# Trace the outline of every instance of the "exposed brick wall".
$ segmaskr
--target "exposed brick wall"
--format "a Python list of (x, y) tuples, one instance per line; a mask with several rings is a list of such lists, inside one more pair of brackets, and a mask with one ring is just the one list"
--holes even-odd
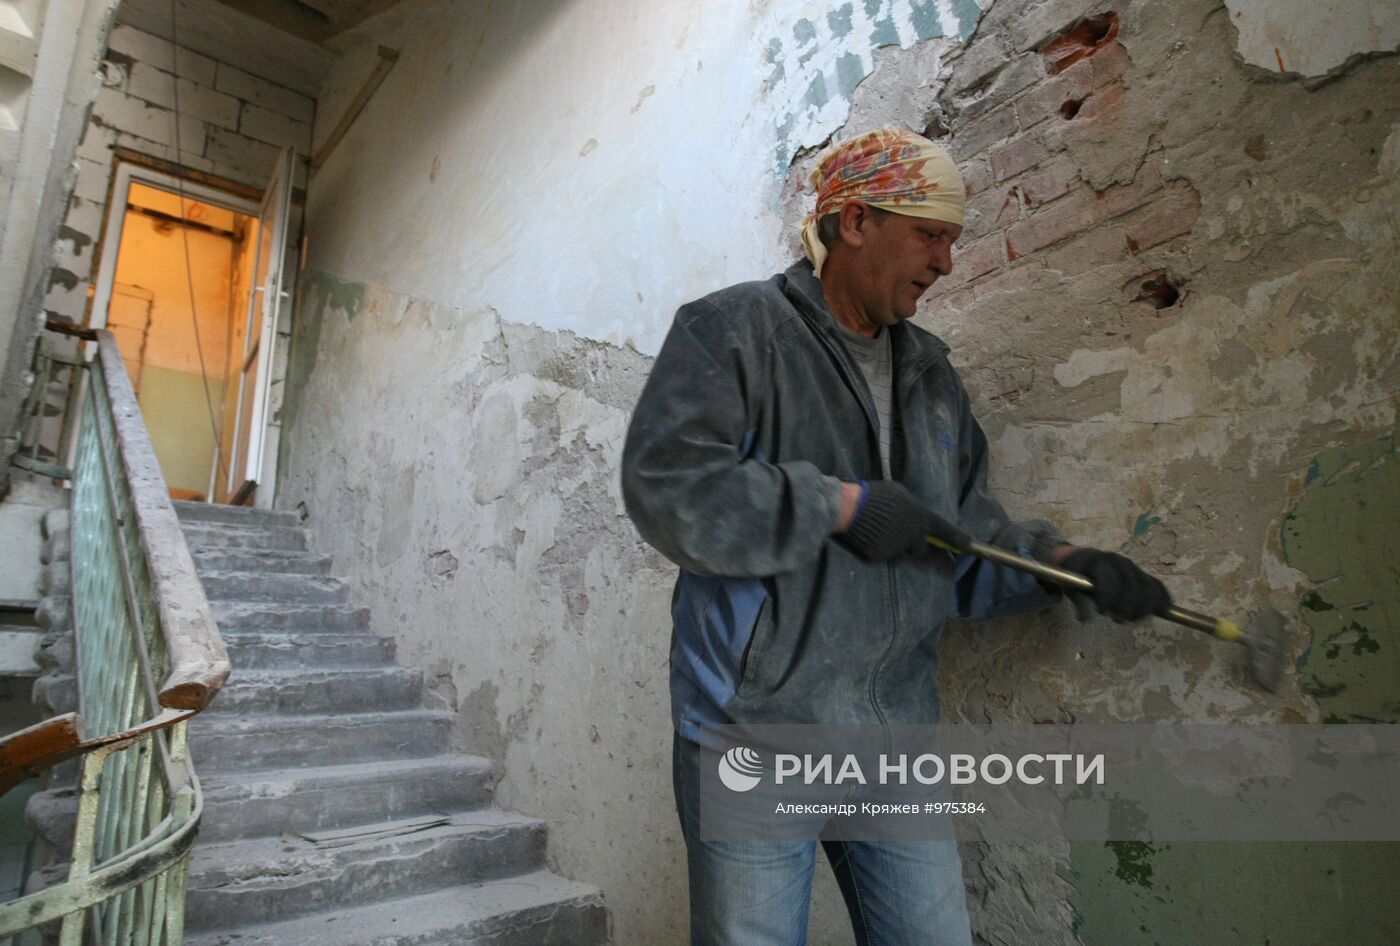
[[(169, 42), (128, 25), (117, 25), (111, 33), (103, 65), (103, 86), (94, 104), (76, 160), (77, 178), (63, 227), (45, 308), (48, 312), (76, 320), (83, 319), (91, 280), (96, 277), (94, 257), (113, 168), (112, 147), (120, 147), (255, 187), (264, 186), (281, 147), (292, 146), (305, 156), (310, 147), (315, 100), (252, 74), (247, 63), (232, 66), (182, 48), (177, 53)], [(177, 82), (180, 118), (177, 150), (175, 113)], [(297, 186), (304, 186), (304, 173), (299, 168)]]
[(1069, 275), (1121, 261), (1187, 233), (1200, 213), (1200, 197), (1188, 182), (1168, 178), (1160, 149), (1149, 138), (1144, 162), (1126, 179), (1093, 186), (1094, 177), (1065, 146), (1064, 133), (1097, 123), (1111, 130), (1133, 79), (1133, 63), (1118, 37), (1119, 13), (1108, 5), (1096, 10), (1082, 2), (1063, 0), (1033, 7), (1005, 30), (989, 31), (969, 46), (953, 66), (939, 120), (925, 132), (946, 142), (963, 172), (968, 201), (967, 225), (953, 273), (944, 280), (940, 304), (962, 309), (991, 292), (1027, 286), (1036, 269), (1053, 269)]

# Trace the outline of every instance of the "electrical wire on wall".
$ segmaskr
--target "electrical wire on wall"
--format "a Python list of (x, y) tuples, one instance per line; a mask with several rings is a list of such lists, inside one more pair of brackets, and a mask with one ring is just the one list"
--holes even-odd
[[(228, 472), (223, 454), (222, 426), (213, 406), (198, 317), (196, 310), (196, 295), (192, 267), (188, 225), (180, 227), (184, 252), (184, 260), (189, 297), (189, 308), (192, 320), (205, 400), (214, 441), (214, 454), (219, 483), (228, 484)], [(180, 119), (181, 115), (178, 66), (179, 36), (177, 18), (177, 0), (170, 0), (171, 30), (171, 70), (174, 93), (173, 109), (175, 162), (178, 168), (183, 168), (180, 131)], [(186, 218), (186, 197), (183, 178), (178, 172), (175, 176), (181, 221)], [(227, 381), (223, 396), (227, 398)]]

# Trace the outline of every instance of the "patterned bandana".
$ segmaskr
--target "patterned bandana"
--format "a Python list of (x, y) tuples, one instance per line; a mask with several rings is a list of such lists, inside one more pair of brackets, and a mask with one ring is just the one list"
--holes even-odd
[(868, 133), (827, 150), (809, 179), (818, 192), (815, 211), (804, 219), (801, 240), (819, 278), (827, 253), (818, 236), (818, 221), (828, 214), (838, 212), (847, 201), (857, 199), (884, 210), (927, 219), (936, 219), (961, 226), (964, 221), (964, 185), (956, 165), (941, 146), (910, 132), (886, 128)]

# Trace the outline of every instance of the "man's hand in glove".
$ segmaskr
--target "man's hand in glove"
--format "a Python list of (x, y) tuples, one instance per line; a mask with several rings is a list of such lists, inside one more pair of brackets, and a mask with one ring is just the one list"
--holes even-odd
[(1140, 620), (1149, 615), (1165, 613), (1172, 605), (1170, 595), (1160, 581), (1144, 572), (1130, 560), (1122, 555), (1091, 548), (1079, 548), (1065, 556), (1060, 564), (1064, 569), (1080, 574), (1094, 583), (1093, 591), (1082, 595), (1072, 593), (1076, 599), (1087, 596), (1099, 612), (1120, 623)]
[(931, 535), (959, 549), (966, 549), (970, 538), (950, 522), (932, 511), (899, 483), (888, 480), (875, 480), (856, 487), (852, 483), (847, 486), (860, 490), (853, 514), (840, 535), (845, 544), (863, 558), (872, 561), (880, 561), (902, 556), (920, 557), (929, 555), (936, 548), (928, 543), (926, 536)]

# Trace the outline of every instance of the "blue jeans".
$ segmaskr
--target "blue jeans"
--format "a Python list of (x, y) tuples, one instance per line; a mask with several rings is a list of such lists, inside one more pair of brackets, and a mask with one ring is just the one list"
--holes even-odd
[[(699, 837), (697, 814), (700, 766), (717, 766), (719, 754), (676, 736), (673, 745), (673, 787), (688, 859), (692, 946), (805, 946), (816, 845), (816, 840), (709, 840)], [(858, 946), (972, 946), (959, 854), (955, 843), (935, 841), (879, 842), (824, 840), (820, 841), (845, 900)]]

